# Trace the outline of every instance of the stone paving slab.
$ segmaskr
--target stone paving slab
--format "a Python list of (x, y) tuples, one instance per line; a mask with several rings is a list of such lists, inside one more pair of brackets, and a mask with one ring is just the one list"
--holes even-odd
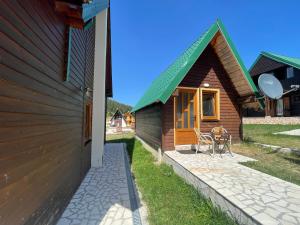
[(264, 224), (268, 225), (275, 224), (280, 224), (284, 225), (291, 224), (300, 224), (300, 186), (287, 182), (244, 166), (238, 163), (253, 160), (253, 159), (236, 154), (232, 157), (228, 154), (212, 157), (206, 154), (183, 154), (178, 151), (167, 151), (164, 155), (164, 161), (173, 166), (175, 172), (181, 176), (189, 183), (196, 187), (204, 196), (208, 197), (223, 210), (236, 219), (241, 224)]
[(136, 200), (134, 196), (135, 192), (131, 178), (127, 155), (125, 155), (124, 144), (106, 144), (103, 157), (103, 167), (99, 168), (91, 168), (89, 171), (58, 222), (57, 225), (129, 225), (137, 225), (141, 224), (141, 220), (139, 216)]

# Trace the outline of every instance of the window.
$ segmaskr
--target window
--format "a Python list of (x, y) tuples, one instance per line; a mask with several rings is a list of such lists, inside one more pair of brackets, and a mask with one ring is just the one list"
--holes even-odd
[(88, 140), (90, 140), (92, 136), (92, 105), (90, 104), (86, 104), (86, 108), (85, 111), (86, 109), (85, 120), (85, 138)]
[(219, 120), (220, 118), (220, 94), (219, 89), (201, 88), (200, 91), (200, 103), (201, 109), (200, 107), (201, 113), (201, 119), (204, 120)]
[(294, 71), (293, 67), (287, 67), (287, 79), (293, 78), (294, 76)]

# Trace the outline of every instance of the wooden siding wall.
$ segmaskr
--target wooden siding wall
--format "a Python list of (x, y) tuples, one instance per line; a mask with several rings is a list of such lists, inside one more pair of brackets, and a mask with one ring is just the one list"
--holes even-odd
[[(203, 83), (209, 83), (211, 88), (216, 88), (220, 89), (220, 121), (200, 121), (200, 128), (202, 132), (209, 132), (214, 126), (224, 126), (232, 136), (234, 141), (240, 141), (242, 134), (241, 124), (242, 125), (240, 106), (239, 108), (237, 101), (238, 95), (234, 88), (232, 83), (212, 47), (209, 45), (196, 62), (183, 80), (179, 86), (188, 87), (203, 87)], [(174, 149), (174, 121), (173, 98), (171, 97), (163, 107), (164, 120), (163, 127), (163, 150), (170, 150)]]
[(1, 30), (0, 41), (1, 45), (0, 94), (0, 224), (54, 224), (62, 212), (90, 166), (90, 143), (84, 146), (82, 136), (83, 132), (84, 104), (93, 98), (84, 99), (84, 94), (80, 87), (88, 86), (93, 88), (94, 26), (87, 31), (74, 30), (72, 38), (72, 52), (70, 78), (69, 82), (64, 82), (65, 62), (66, 27), (63, 23), (63, 19), (54, 12), (54, 5), (52, 0), (2, 0), (1, 5)]
[(161, 114), (161, 109), (162, 105), (160, 104), (153, 104), (136, 112), (135, 118), (136, 120), (136, 134), (151, 146), (155, 149), (157, 149), (161, 147), (162, 135)]
[[(291, 96), (292, 100), (291, 98), (291, 116), (300, 116), (300, 103), (299, 99), (300, 95), (300, 91), (296, 91), (298, 92), (294, 92)], [(296, 99), (296, 98), (298, 98), (297, 102)], [(300, 74), (299, 75), (300, 77)]]
[(162, 148), (164, 151), (169, 150), (174, 150), (174, 99), (173, 97), (169, 97), (171, 98), (164, 104), (162, 109), (163, 113), (162, 120), (163, 118), (162, 135)]
[(252, 76), (260, 75), (260, 74), (272, 71), (272, 70), (280, 68), (285, 66), (285, 64), (275, 61), (267, 57), (263, 56), (257, 61), (257, 63), (255, 65), (249, 72), (251, 75)]

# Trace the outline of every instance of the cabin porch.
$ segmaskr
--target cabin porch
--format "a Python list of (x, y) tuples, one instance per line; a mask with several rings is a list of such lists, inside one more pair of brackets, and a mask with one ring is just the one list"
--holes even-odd
[(239, 164), (240, 162), (253, 161), (253, 159), (233, 153), (233, 157), (228, 154), (218, 155), (212, 157), (207, 154), (198, 153), (197, 155), (193, 152), (189, 150), (177, 150), (175, 151), (168, 151), (164, 152), (163, 159), (166, 163), (173, 167), (174, 171), (188, 183), (192, 185), (201, 193), (206, 197), (211, 199), (212, 202), (226, 212), (240, 224), (300, 224), (300, 218), (299, 212), (300, 203), (300, 187), (296, 185)]

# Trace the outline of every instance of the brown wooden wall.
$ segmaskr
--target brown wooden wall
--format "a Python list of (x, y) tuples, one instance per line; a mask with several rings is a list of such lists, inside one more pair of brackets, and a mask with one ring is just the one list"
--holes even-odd
[(256, 63), (254, 66), (249, 72), (252, 77), (255, 76), (259, 75), (263, 73), (269, 72), (273, 70), (278, 69), (278, 68), (286, 66), (285, 64), (281, 63), (264, 56), (261, 56), (261, 57)]
[[(242, 138), (241, 119), (241, 112), (236, 100), (237, 100), (238, 95), (233, 86), (227, 74), (212, 47), (209, 45), (199, 58), (183, 80), (179, 86), (190, 87), (203, 87), (203, 83), (209, 83), (211, 88), (216, 88), (220, 89), (220, 121), (200, 121), (200, 128), (202, 132), (209, 132), (214, 126), (224, 126), (232, 136), (234, 141), (238, 141)], [(173, 98), (171, 97), (163, 107), (163, 146), (163, 150), (174, 150), (174, 121)]]
[(136, 122), (136, 134), (151, 146), (155, 149), (157, 149), (161, 147), (162, 135), (162, 130), (161, 109), (162, 105), (160, 104), (154, 104), (140, 110), (136, 112), (135, 116)]
[(80, 183), (90, 166), (90, 141), (86, 145), (83, 138), (84, 116), (84, 104), (93, 98), (84, 99), (83, 91), (79, 88), (86, 86), (93, 88), (94, 26), (87, 31), (77, 30), (73, 32), (71, 67), (70, 78), (69, 82), (64, 82), (65, 64), (66, 27), (61, 17), (54, 12), (54, 5), (52, 0), (2, 0), (0, 12), (1, 16), (1, 30), (0, 41), (1, 45), (0, 92), (0, 224), (54, 224)]

